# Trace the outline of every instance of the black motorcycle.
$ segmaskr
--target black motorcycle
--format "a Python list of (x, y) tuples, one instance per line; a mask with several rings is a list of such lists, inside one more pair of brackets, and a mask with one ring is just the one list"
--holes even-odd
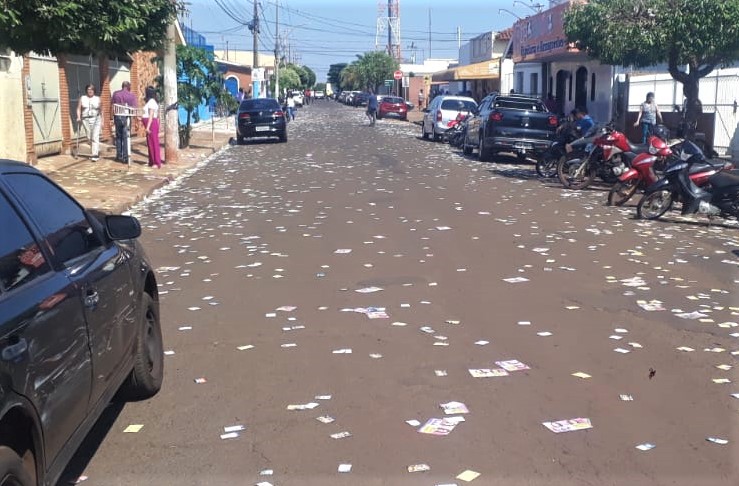
[(447, 141), (451, 146), (459, 148), (463, 143), (465, 138), (467, 127), (467, 120), (468, 116), (460, 113), (452, 123), (451, 127), (447, 129), (443, 136), (444, 141)]
[[(680, 160), (665, 169), (664, 177), (647, 188), (637, 207), (637, 217), (651, 220), (658, 219), (670, 209), (675, 201), (683, 202), (681, 214), (705, 214), (710, 218), (718, 216), (739, 218), (739, 170), (723, 170), (726, 163), (707, 160), (701, 150), (694, 142), (684, 141), (680, 156)], [(707, 187), (699, 187), (690, 176), (700, 172), (709, 174)]]
[[(558, 138), (552, 144), (538, 159), (536, 165), (536, 171), (538, 176), (544, 178), (553, 178), (557, 176), (557, 168), (559, 161), (568, 156), (565, 147), (566, 144), (570, 143), (579, 138), (579, 132), (574, 121), (565, 121), (558, 129)], [(579, 153), (577, 155), (581, 157), (585, 154)]]

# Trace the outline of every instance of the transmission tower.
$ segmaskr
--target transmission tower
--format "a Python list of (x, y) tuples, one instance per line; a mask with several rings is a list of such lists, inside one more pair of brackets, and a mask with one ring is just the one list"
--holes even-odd
[(375, 48), (378, 50), (383, 43), (384, 34), (387, 33), (387, 42), (385, 46), (385, 51), (392, 57), (400, 62), (401, 58), (400, 11), (399, 4), (400, 0), (378, 0), (378, 11), (376, 35)]

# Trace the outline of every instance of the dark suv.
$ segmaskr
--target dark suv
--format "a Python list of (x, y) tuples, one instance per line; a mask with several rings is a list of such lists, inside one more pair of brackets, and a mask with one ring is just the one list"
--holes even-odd
[(136, 239), (141, 233), (140, 225), (134, 217), (96, 215), (84, 210), (75, 200), (38, 171), (23, 163), (0, 160), (0, 485), (53, 485), (88, 432), (112, 399), (135, 400), (151, 397), (160, 390), (163, 374), (163, 349), (159, 318), (157, 284), (154, 272)]
[(537, 157), (547, 150), (555, 139), (558, 122), (557, 116), (549, 111), (543, 102), (537, 97), (518, 95), (501, 95), (493, 92), (482, 100), (475, 115), (467, 120), (467, 130), (463, 147), (464, 154), (470, 155), (475, 147), (479, 150), (479, 160), (486, 161), (498, 152), (507, 152), (516, 154), (522, 161), (529, 154)]

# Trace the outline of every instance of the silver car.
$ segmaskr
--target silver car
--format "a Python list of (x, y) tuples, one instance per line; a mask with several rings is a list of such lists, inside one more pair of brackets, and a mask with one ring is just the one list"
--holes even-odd
[(477, 108), (477, 104), (474, 99), (468, 97), (460, 96), (442, 95), (434, 98), (424, 112), (422, 124), (422, 138), (427, 139), (431, 136), (436, 141), (440, 141), (443, 135), (449, 127), (449, 123), (456, 119), (459, 114), (468, 115)]

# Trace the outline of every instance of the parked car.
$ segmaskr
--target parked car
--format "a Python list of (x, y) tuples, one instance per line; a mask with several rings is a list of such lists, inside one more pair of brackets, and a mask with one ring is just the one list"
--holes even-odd
[(278, 137), (281, 143), (287, 141), (287, 127), (286, 116), (282, 108), (276, 99), (270, 98), (245, 99), (240, 105), (237, 114), (237, 118), (238, 122), (236, 135), (238, 143), (243, 143), (245, 139), (249, 138), (264, 137)]
[(304, 97), (303, 93), (295, 92), (292, 96), (294, 102), (297, 107), (302, 107), (304, 104)]
[(320, 90), (316, 90), (314, 95), (315, 99), (325, 99), (326, 96), (324, 91)]
[(380, 99), (377, 116), (378, 118), (391, 117), (396, 117), (406, 121), (408, 108), (404, 99), (399, 97), (385, 96)]
[(428, 108), (424, 110), (424, 116), (422, 122), (422, 138), (427, 139), (431, 136), (435, 141), (440, 141), (448, 128), (448, 124), (457, 118), (460, 113), (467, 115), (472, 112), (477, 108), (477, 104), (472, 98), (466, 97), (446, 95), (442, 95), (434, 98), (430, 103)]
[(356, 106), (367, 106), (370, 94), (363, 92), (358, 92), (354, 95), (353, 100), (353, 105)]
[(493, 93), (483, 99), (474, 117), (470, 118), (467, 123), (467, 132), (463, 146), (464, 153), (470, 155), (474, 148), (478, 149), (480, 160), (489, 160), (496, 152), (506, 152), (515, 153), (521, 160), (530, 155), (537, 157), (543, 154), (556, 139), (556, 131), (559, 122), (557, 116), (549, 111), (542, 100), (536, 97), (519, 95), (504, 95)]
[(163, 375), (163, 349), (155, 272), (136, 239), (141, 233), (139, 222), (131, 216), (107, 216), (86, 211), (70, 196), (41, 173), (24, 163), (0, 160), (0, 364), (0, 485), (54, 485), (83, 440), (112, 399), (145, 399), (156, 394), (161, 387)]

